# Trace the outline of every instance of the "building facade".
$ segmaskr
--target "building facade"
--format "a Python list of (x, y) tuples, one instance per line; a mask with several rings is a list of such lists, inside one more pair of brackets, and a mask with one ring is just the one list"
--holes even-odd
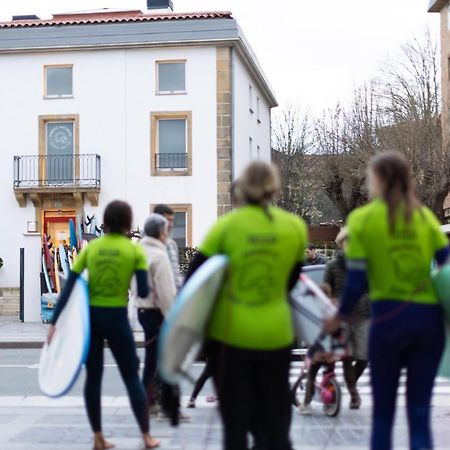
[(129, 11), (106, 11), (56, 15), (45, 21), (34, 16), (20, 17), (0, 24), (0, 174), (1, 239), (0, 256), (5, 264), (0, 270), (0, 288), (19, 286), (19, 248), (28, 226), (51, 236), (54, 244), (66, 238), (70, 218), (77, 222), (95, 214), (100, 225), (104, 206), (113, 199), (128, 200), (135, 212), (134, 227), (141, 228), (153, 205), (161, 203), (171, 204), (176, 212), (175, 237), (180, 246), (196, 246), (217, 217), (230, 209), (229, 189), (232, 181), (251, 159), (270, 160), (270, 112), (276, 100), (259, 64), (235, 19), (228, 12), (181, 14), (168, 11), (153, 12)]

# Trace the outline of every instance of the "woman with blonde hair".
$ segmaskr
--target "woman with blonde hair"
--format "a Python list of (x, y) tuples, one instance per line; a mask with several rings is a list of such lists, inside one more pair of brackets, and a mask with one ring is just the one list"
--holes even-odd
[(224, 450), (248, 450), (247, 438), (249, 430), (258, 435), (267, 450), (292, 450), (289, 435), (291, 416), (289, 377), (290, 357), (294, 336), (291, 313), (288, 303), (288, 291), (297, 282), (304, 259), (307, 237), (306, 225), (300, 218), (271, 205), (280, 188), (280, 177), (275, 167), (257, 160), (248, 166), (239, 180), (239, 193), (243, 203), (240, 208), (220, 218), (210, 231), (199, 249), (199, 254), (192, 264), (188, 277), (208, 258), (220, 253), (229, 257), (229, 268), (208, 329), (209, 341), (207, 350), (210, 361), (224, 429)]

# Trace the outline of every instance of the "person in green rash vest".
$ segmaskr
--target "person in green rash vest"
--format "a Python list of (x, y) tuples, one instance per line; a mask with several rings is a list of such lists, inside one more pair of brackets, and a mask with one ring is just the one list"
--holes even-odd
[(89, 290), (91, 338), (88, 357), (86, 363), (86, 379), (84, 394), (87, 413), (94, 436), (94, 450), (112, 449), (114, 445), (106, 441), (102, 432), (101, 415), (101, 385), (103, 370), (103, 359), (104, 341), (107, 341), (119, 368), (123, 380), (126, 386), (132, 409), (141, 431), (145, 448), (150, 449), (158, 447), (160, 443), (149, 434), (149, 409), (146, 392), (139, 378), (139, 362), (134, 339), (127, 315), (128, 292), (131, 278), (136, 275), (138, 296), (144, 299), (150, 293), (147, 278), (148, 265), (146, 256), (142, 248), (126, 237), (132, 226), (132, 210), (127, 203), (120, 201), (113, 201), (105, 208), (104, 219), (105, 235), (91, 242), (80, 254), (76, 260), (56, 307), (49, 331), (47, 341), (50, 343), (58, 325), (56, 321), (66, 305), (78, 277), (87, 269), (89, 276), (88, 286)]
[(244, 205), (220, 218), (207, 235), (187, 274), (188, 279), (204, 261), (216, 254), (228, 255), (230, 265), (209, 325), (207, 352), (210, 362), (224, 428), (224, 450), (248, 450), (248, 432), (256, 432), (266, 450), (292, 450), (289, 435), (291, 419), (289, 376), (291, 349), (294, 342), (294, 333), (291, 312), (288, 302), (288, 292), (297, 282), (305, 256), (305, 250), (308, 242), (306, 225), (300, 218), (271, 205), (280, 187), (279, 174), (275, 167), (257, 160), (248, 166), (239, 180), (239, 189)]
[(392, 446), (392, 431), (394, 422), (398, 387), (402, 369), (407, 369), (407, 409), (409, 426), (410, 448), (414, 450), (429, 450), (433, 448), (431, 428), (431, 399), (435, 379), (444, 347), (445, 335), (443, 312), (432, 283), (431, 266), (434, 259), (441, 266), (449, 257), (448, 239), (441, 231), (439, 222), (432, 212), (418, 201), (410, 166), (404, 156), (393, 152), (386, 152), (375, 156), (369, 167), (368, 185), (372, 200), (351, 213), (347, 220), (348, 244), (346, 251), (347, 275), (338, 314), (326, 321), (325, 331), (334, 332), (343, 320), (348, 320), (365, 291), (368, 282), (372, 316), (369, 343), (369, 358), (373, 399), (372, 450), (391, 450)]

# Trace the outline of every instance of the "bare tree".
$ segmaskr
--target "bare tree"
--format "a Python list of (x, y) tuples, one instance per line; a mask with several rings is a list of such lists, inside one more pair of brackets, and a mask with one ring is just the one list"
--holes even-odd
[(377, 106), (371, 86), (365, 86), (355, 92), (353, 100), (348, 108), (338, 105), (335, 110), (325, 113), (323, 117), (316, 122), (315, 130), (316, 146), (319, 156), (320, 172), (320, 179), (324, 190), (337, 209), (343, 219), (356, 207), (362, 204), (368, 198), (365, 186), (365, 174), (368, 161), (380, 148), (378, 136), (379, 124), (377, 113)]
[(356, 91), (353, 100), (349, 106), (345, 108), (340, 105), (333, 111), (327, 113), (316, 122), (315, 131), (316, 147), (320, 156), (320, 178), (324, 190), (343, 218), (353, 209), (365, 201), (366, 195), (364, 179), (368, 161), (377, 151), (394, 150), (404, 153), (411, 162), (416, 179), (419, 197), (443, 220), (443, 205), (450, 189), (450, 153), (448, 147), (443, 147), (439, 113), (440, 109), (439, 96), (439, 62), (437, 46), (428, 31), (423, 39), (414, 39), (402, 46), (398, 55), (384, 64), (378, 77), (371, 83)]
[(380, 105), (380, 120), (384, 123), (379, 133), (383, 148), (400, 151), (406, 155), (411, 162), (416, 179), (419, 197), (443, 220), (443, 205), (450, 189), (450, 150), (443, 144), (440, 117), (439, 55), (437, 46), (428, 31), (422, 40), (414, 39), (402, 47), (398, 56), (394, 59), (389, 59), (383, 66), (379, 77), (376, 81), (376, 92)]
[(292, 105), (280, 112), (275, 118), (272, 133), (272, 154), (273, 162), (279, 167), (282, 179), (282, 188), (280, 197), (277, 202), (279, 206), (301, 216), (309, 223), (320, 221), (324, 215), (323, 210), (324, 206), (323, 196), (318, 195), (315, 183), (315, 157), (312, 153), (313, 147), (313, 135), (309, 116)]

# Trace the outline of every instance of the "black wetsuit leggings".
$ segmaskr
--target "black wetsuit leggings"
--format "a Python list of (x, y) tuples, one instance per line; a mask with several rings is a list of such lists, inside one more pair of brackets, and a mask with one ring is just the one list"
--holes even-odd
[(259, 351), (239, 349), (216, 342), (210, 342), (207, 347), (207, 353), (211, 367), (215, 387), (219, 401), (219, 407), (224, 427), (224, 450), (248, 450), (248, 433), (256, 437), (257, 447), (266, 450), (292, 450), (289, 436), (291, 421), (291, 405), (289, 379), (291, 348), (272, 351)]
[(147, 397), (142, 383), (139, 378), (139, 365), (134, 338), (128, 319), (126, 308), (113, 308), (91, 307), (91, 338), (88, 358), (86, 363), (87, 375), (84, 391), (85, 403), (90, 424), (94, 433), (102, 431), (101, 418), (101, 387), (104, 359), (104, 339), (108, 342), (109, 346), (118, 365), (121, 376), (125, 384), (133, 412), (142, 433), (149, 433), (149, 417)]

